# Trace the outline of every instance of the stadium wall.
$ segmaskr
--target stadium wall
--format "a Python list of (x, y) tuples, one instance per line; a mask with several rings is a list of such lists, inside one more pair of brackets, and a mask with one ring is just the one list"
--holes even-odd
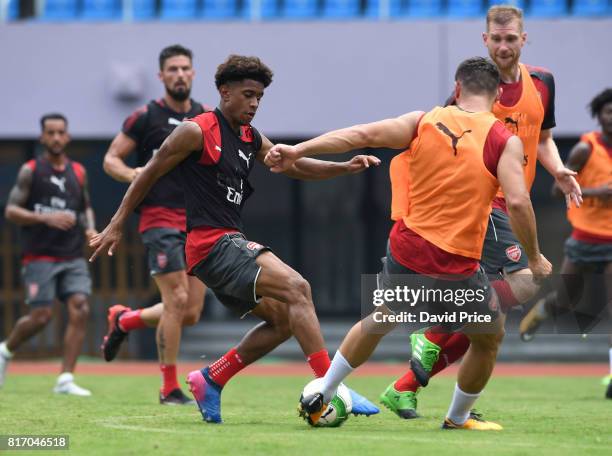
[[(442, 102), (451, 93), (454, 68), (463, 58), (486, 53), (480, 37), (483, 27), (483, 19), (462, 21), (343, 22), (183, 23), (65, 23), (57, 24), (30, 22), (0, 26), (0, 56), (6, 68), (0, 74), (5, 112), (9, 113), (0, 124), (0, 138), (32, 138), (38, 135), (38, 119), (42, 111), (64, 111), (71, 121), (72, 134), (78, 138), (109, 138), (115, 134), (126, 115), (136, 107), (160, 95), (160, 85), (156, 78), (158, 51), (170, 43), (179, 42), (194, 49), (197, 78), (194, 88), (194, 98), (215, 105), (217, 99), (212, 76), (217, 65), (231, 53), (258, 55), (276, 72), (275, 80), (266, 95), (255, 125), (270, 137), (305, 137), (338, 127), (396, 115), (415, 109), (425, 109)], [(612, 23), (610, 18), (599, 20), (527, 20), (528, 42), (523, 52), (524, 61), (549, 68), (557, 78), (557, 136), (575, 136), (595, 126), (584, 107), (595, 93), (611, 83), (612, 63), (606, 48)]]

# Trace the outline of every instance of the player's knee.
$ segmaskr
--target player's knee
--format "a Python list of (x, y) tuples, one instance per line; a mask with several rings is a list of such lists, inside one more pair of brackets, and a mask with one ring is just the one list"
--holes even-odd
[(168, 303), (164, 302), (164, 312), (169, 315), (178, 318), (183, 319), (184, 315), (186, 315), (188, 306), (188, 299), (189, 297), (187, 288), (182, 286), (178, 286), (173, 288), (170, 298)]
[(287, 282), (287, 294), (289, 298), (288, 302), (291, 304), (297, 304), (306, 305), (310, 302), (311, 290), (309, 283), (301, 275), (297, 274), (292, 275)]
[(495, 356), (502, 342), (505, 335), (505, 330), (501, 327), (496, 333), (492, 334), (476, 334), (470, 335), (470, 342), (473, 347), (477, 350), (481, 352), (485, 352)]
[(524, 270), (519, 272), (510, 274), (506, 279), (510, 286), (513, 297), (518, 303), (522, 304), (533, 298), (538, 292), (540, 287), (534, 280), (530, 270)]
[(69, 306), (69, 317), (73, 319), (80, 320), (85, 319), (89, 316), (90, 310), (88, 302), (86, 296), (78, 295), (70, 299)]
[(47, 307), (41, 307), (34, 310), (30, 313), (30, 316), (37, 327), (42, 328), (46, 326), (51, 320), (53, 315), (52, 308), (51, 306)]

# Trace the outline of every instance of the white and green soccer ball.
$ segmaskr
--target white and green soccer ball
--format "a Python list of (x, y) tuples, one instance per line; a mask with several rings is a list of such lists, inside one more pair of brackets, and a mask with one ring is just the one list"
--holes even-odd
[[(348, 418), (352, 410), (352, 400), (348, 389), (344, 384), (340, 384), (336, 394), (330, 402), (317, 423), (314, 427), (337, 427), (342, 425)], [(303, 397), (320, 392), (322, 391), (323, 378), (316, 378), (306, 385), (302, 393)]]

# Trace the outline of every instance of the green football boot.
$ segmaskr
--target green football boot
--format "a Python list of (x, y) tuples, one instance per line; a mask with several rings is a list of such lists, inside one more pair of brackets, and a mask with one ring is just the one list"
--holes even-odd
[(416, 332), (410, 335), (411, 340), (412, 354), (410, 362), (410, 366), (418, 382), (423, 386), (427, 386), (433, 366), (438, 360), (441, 349), (441, 347), (432, 342), (427, 339), (424, 333)]
[(408, 392), (399, 392), (394, 387), (394, 383), (391, 383), (387, 388), (380, 396), (380, 401), (383, 405), (402, 419), (411, 419), (418, 418), (418, 415), (416, 411), (417, 405), (417, 396), (418, 392), (406, 391)]

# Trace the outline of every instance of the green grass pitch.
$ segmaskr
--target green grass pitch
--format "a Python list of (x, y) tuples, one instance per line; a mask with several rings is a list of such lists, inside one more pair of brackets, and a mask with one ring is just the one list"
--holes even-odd
[[(236, 377), (224, 389), (222, 407), (224, 425), (204, 424), (198, 412), (192, 407), (163, 407), (157, 404), (156, 393), (160, 380), (153, 376), (77, 376), (79, 383), (93, 391), (94, 396), (87, 398), (56, 396), (50, 392), (56, 377), (47, 375), (34, 376), (14, 375), (9, 377), (0, 394), (0, 434), (68, 434), (70, 438), (70, 454), (115, 455), (211, 455), (234, 454), (301, 455), (375, 455), (514, 454), (553, 455), (612, 454), (612, 401), (604, 399), (601, 383), (594, 377), (563, 377), (493, 378), (477, 405), (486, 418), (497, 421), (506, 428), (501, 432), (443, 431), (439, 429), (450, 400), (454, 380), (448, 377), (435, 379), (420, 396), (419, 408), (423, 418), (404, 422), (385, 409), (372, 418), (352, 417), (339, 429), (311, 429), (297, 417), (296, 406), (300, 391), (309, 379), (305, 377)], [(348, 380), (349, 385), (374, 400), (393, 378), (387, 377), (357, 377)], [(13, 454), (29, 454), (22, 451)]]

